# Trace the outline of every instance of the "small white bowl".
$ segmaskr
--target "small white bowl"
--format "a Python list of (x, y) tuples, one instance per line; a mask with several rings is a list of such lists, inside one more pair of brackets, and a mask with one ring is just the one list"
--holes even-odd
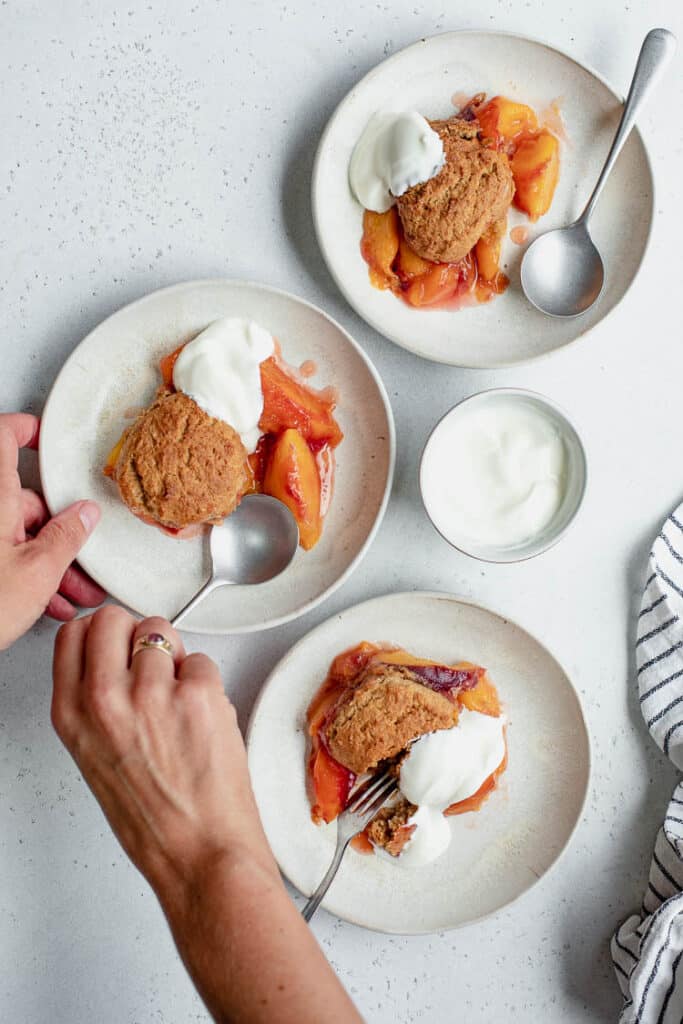
[[(553, 401), (533, 391), (513, 388), (499, 388), (481, 392), (467, 398), (449, 410), (435, 426), (424, 448), (420, 465), (420, 489), (423, 503), (430, 521), (445, 540), (458, 550), (479, 560), (498, 563), (507, 563), (529, 559), (549, 549), (564, 535), (579, 510), (587, 485), (587, 464), (585, 451), (578, 433), (565, 412)], [(538, 533), (519, 544), (503, 545), (479, 542), (459, 530), (457, 523), (448, 524), (436, 514), (434, 504), (435, 488), (426, 484), (426, 470), (437, 448), (444, 431), (452, 430), (454, 422), (471, 410), (473, 405), (496, 404), (501, 398), (518, 400), (528, 405), (536, 406), (558, 430), (564, 442), (566, 453), (566, 487), (562, 502), (550, 522)]]

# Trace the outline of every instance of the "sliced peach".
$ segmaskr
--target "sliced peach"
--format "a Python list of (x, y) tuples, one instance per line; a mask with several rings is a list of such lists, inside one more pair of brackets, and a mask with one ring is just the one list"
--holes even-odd
[(370, 661), (380, 653), (384, 655), (385, 651), (370, 642), (365, 641), (343, 652), (335, 657), (330, 668), (329, 676), (330, 680), (334, 680), (344, 685), (348, 685), (358, 674), (366, 668)]
[(315, 822), (333, 820), (345, 807), (355, 776), (332, 758), (319, 734), (323, 727), (330, 711), (353, 681), (378, 651), (377, 646), (366, 641), (335, 656), (326, 679), (315, 695), (307, 710), (308, 731), (311, 738), (311, 751), (308, 761), (308, 780), (309, 790), (312, 795), (312, 815)]
[(549, 210), (559, 175), (559, 140), (551, 133), (543, 129), (536, 134), (521, 140), (510, 161), (516, 188), (514, 203), (518, 208), (527, 213), (531, 220), (535, 221)]
[(509, 278), (503, 273), (499, 271), (493, 281), (487, 281), (482, 278), (477, 280), (474, 291), (477, 303), (485, 303), (491, 300), (495, 295), (502, 294), (507, 288), (509, 284)]
[(104, 476), (113, 477), (115, 469), (125, 438), (125, 431), (108, 454), (103, 470)]
[(498, 274), (502, 240), (506, 230), (507, 222), (505, 218), (491, 225), (477, 243), (475, 247), (475, 256), (478, 270), (480, 277), (489, 282), (493, 282)]
[(263, 434), (259, 439), (256, 449), (248, 455), (247, 462), (251, 478), (249, 490), (245, 493), (260, 492), (262, 489), (263, 479), (275, 439), (275, 435), (271, 434)]
[(454, 669), (457, 671), (483, 673), (484, 670), (480, 668), (472, 662), (454, 662), (453, 665), (448, 665), (444, 662), (434, 662), (430, 657), (418, 657), (399, 647), (395, 650), (391, 650), (387, 652), (380, 650), (378, 657), (386, 665), (431, 665), (442, 666), (446, 669)]
[(271, 357), (261, 363), (260, 369), (264, 403), (263, 411), (258, 427), (265, 433), (277, 433), (287, 428), (294, 428), (308, 441), (319, 445), (325, 443), (334, 448), (343, 438), (343, 434), (332, 414), (333, 404), (310, 388), (306, 387), (289, 374)]
[(413, 665), (441, 665), (442, 663), (425, 658), (419, 658), (400, 648), (384, 652), (380, 652), (379, 656), (379, 660), (386, 664), (392, 664), (408, 666)]
[(396, 275), (393, 269), (393, 264), (399, 249), (399, 224), (397, 210), (393, 207), (384, 213), (378, 213), (366, 210), (363, 217), (363, 232), (361, 244), (361, 252), (371, 271), (371, 281), (374, 286), (380, 288), (390, 288), (396, 281)]
[(350, 844), (357, 852), (365, 855), (374, 853), (374, 847), (367, 836), (366, 831), (359, 833), (352, 839)]
[(414, 278), (402, 295), (409, 305), (416, 307), (428, 306), (443, 303), (456, 296), (460, 289), (462, 278), (460, 264), (432, 264), (431, 269), (426, 273)]
[(273, 446), (263, 481), (263, 492), (277, 498), (290, 508), (298, 523), (301, 547), (308, 550), (316, 544), (320, 537), (322, 529), (322, 520), (320, 506), (320, 481), (315, 457), (303, 436), (296, 429), (287, 429), (278, 437)]
[(401, 236), (398, 253), (397, 264), (397, 271), (400, 278), (405, 281), (410, 281), (415, 277), (426, 273), (432, 270), (435, 264), (431, 261), (426, 260), (419, 256), (410, 246), (404, 237)]
[(309, 769), (314, 801), (312, 808), (312, 818), (316, 823), (323, 821), (327, 823), (333, 821), (344, 809), (348, 801), (349, 794), (355, 780), (355, 775), (330, 756), (324, 745), (315, 742), (310, 760)]
[(475, 711), (494, 717), (499, 716), (501, 711), (500, 703), (496, 689), (488, 676), (484, 674), (475, 686), (468, 690), (463, 690), (457, 695), (461, 704), (470, 710)]
[(491, 792), (495, 789), (496, 783), (496, 779), (495, 774), (491, 774), (484, 782), (480, 788), (476, 793), (465, 799), (450, 805), (444, 812), (445, 816), (450, 816), (478, 810)]
[(393, 650), (385, 651), (380, 650), (377, 655), (377, 659), (386, 664), (394, 664), (408, 666), (430, 666), (443, 667), (450, 670), (481, 675), (486, 671), (473, 663), (465, 661), (450, 664), (416, 656), (402, 649), (398, 648)]
[(173, 372), (176, 360), (184, 347), (184, 344), (178, 347), (172, 352), (161, 359), (159, 366), (163, 381), (166, 387), (173, 388)]
[(311, 702), (307, 710), (307, 718), (310, 736), (316, 736), (322, 727), (330, 710), (340, 698), (347, 688), (346, 682), (338, 678), (328, 677), (325, 683), (317, 693)]
[(477, 117), (483, 138), (499, 141), (499, 137), (506, 142), (512, 142), (522, 135), (535, 132), (538, 126), (537, 118), (534, 112), (529, 106), (514, 101), (502, 96), (496, 96), (478, 110)]
[(486, 236), (482, 236), (477, 243), (475, 247), (475, 256), (480, 277), (486, 281), (490, 281), (494, 280), (498, 272), (501, 246), (500, 240), (491, 240)]

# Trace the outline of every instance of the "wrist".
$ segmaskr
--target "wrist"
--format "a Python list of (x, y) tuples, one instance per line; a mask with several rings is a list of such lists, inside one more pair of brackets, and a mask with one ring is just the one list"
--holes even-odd
[(240, 878), (258, 876), (262, 881), (282, 886), (282, 882), (278, 867), (268, 846), (249, 845), (241, 843), (233, 843), (228, 846), (204, 851), (202, 855), (175, 865), (166, 865), (162, 870), (149, 872), (147, 876), (167, 917), (172, 921), (187, 919), (202, 905), (212, 902), (212, 894), (224, 890), (237, 882)]

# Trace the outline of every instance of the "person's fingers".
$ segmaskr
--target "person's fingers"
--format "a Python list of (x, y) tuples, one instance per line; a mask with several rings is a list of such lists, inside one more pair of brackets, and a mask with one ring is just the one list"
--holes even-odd
[(110, 676), (126, 686), (130, 685), (129, 660), (132, 638), (136, 623), (135, 618), (118, 605), (105, 605), (92, 616), (85, 656), (85, 677), (96, 683), (98, 678), (105, 675)]
[(54, 594), (50, 599), (45, 609), (44, 614), (59, 621), (68, 622), (76, 617), (77, 612), (73, 605), (65, 598), (59, 594)]
[(212, 659), (201, 653), (194, 653), (184, 658), (177, 671), (177, 678), (179, 683), (204, 683), (210, 685), (216, 685), (222, 689), (222, 682), (219, 668)]
[(39, 428), (39, 420), (33, 415), (18, 413), (0, 414), (0, 493), (5, 493), (11, 487), (15, 487), (18, 480), (17, 472), (18, 450), (23, 447), (37, 447)]
[(21, 448), (25, 447), (37, 450), (39, 440), (40, 422), (39, 418), (31, 414), (23, 413), (5, 413), (0, 415), (0, 430), (9, 430), (14, 436), (17, 447)]
[(103, 758), (113, 758), (111, 765), (115, 762), (127, 734), (134, 730), (130, 706), (131, 674), (127, 666), (132, 635), (136, 620), (126, 610), (114, 605), (106, 605), (92, 615), (85, 646), (85, 662), (81, 692), (81, 703), (87, 717), (97, 728), (104, 740), (101, 754)]
[(85, 642), (91, 620), (90, 616), (76, 619), (61, 627), (56, 635), (53, 657), (53, 692), (51, 714), (53, 725), (60, 738), (68, 745), (72, 742), (75, 728), (79, 719), (80, 685), (84, 664)]
[(100, 516), (99, 506), (93, 501), (82, 501), (76, 503), (52, 518), (44, 525), (35, 538), (28, 541), (25, 546), (26, 552), (24, 556), (34, 568), (44, 590), (47, 598), (58, 589), (59, 584), (67, 568), (74, 559), (96, 525)]
[(172, 647), (172, 657), (163, 650), (147, 646), (137, 652), (131, 660), (131, 668), (133, 672), (135, 689), (148, 689), (156, 683), (162, 684), (166, 689), (175, 678), (176, 668), (185, 656), (185, 650), (180, 636), (167, 620), (160, 617), (149, 617), (138, 623), (133, 636), (133, 651), (135, 651), (137, 641), (145, 637), (162, 636)]
[(0, 494), (2, 498), (0, 505), (0, 538), (16, 543), (16, 535), (21, 519), (21, 487), (18, 472), (18, 448), (31, 437), (31, 429), (22, 422), (21, 414), (7, 414), (0, 417)]
[(87, 576), (79, 567), (72, 565), (66, 571), (59, 585), (59, 593), (72, 602), (84, 608), (91, 608), (99, 606), (107, 596), (106, 592)]
[(49, 519), (49, 511), (42, 497), (32, 490), (26, 489), (22, 489), (21, 496), (24, 529), (26, 533), (31, 533), (41, 528)]
[[(185, 656), (185, 650), (180, 636), (167, 620), (159, 617), (150, 617), (137, 624), (133, 639), (131, 666), (133, 677), (132, 699), (139, 711), (147, 707), (158, 709), (159, 705), (169, 701), (175, 686), (175, 675), (177, 667)], [(151, 647), (144, 647), (136, 652), (136, 642), (145, 637), (163, 637), (171, 646), (170, 657), (168, 652), (162, 649)]]

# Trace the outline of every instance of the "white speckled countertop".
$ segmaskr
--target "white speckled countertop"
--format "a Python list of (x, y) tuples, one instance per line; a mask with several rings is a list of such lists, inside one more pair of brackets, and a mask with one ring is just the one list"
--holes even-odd
[[(255, 278), (300, 293), (337, 317), (365, 347), (385, 380), (397, 416), (398, 464), (392, 504), (371, 552), (356, 574), (321, 608), (288, 626), (244, 639), (189, 638), (221, 663), (226, 687), (245, 721), (262, 680), (291, 643), (332, 613), (358, 600), (394, 589), (444, 589), (472, 597), (508, 614), (548, 643), (573, 675), (583, 697), (594, 746), (594, 778), (585, 818), (561, 867), (518, 906), (466, 931), (405, 940), (365, 932), (320, 913), (313, 926), (342, 980), (370, 1021), (609, 1021), (621, 1005), (607, 952), (614, 925), (640, 902), (655, 833), (675, 776), (646, 734), (634, 697), (629, 639), (649, 544), (658, 525), (683, 492), (679, 437), (683, 359), (677, 298), (680, 292), (681, 56), (641, 122), (657, 175), (657, 219), (649, 256), (635, 287), (612, 317), (578, 346), (530, 367), (492, 373), (453, 370), (421, 361), (386, 342), (351, 313), (320, 261), (309, 213), (309, 181), (316, 143), (326, 120), (349, 87), (383, 57), (422, 36), (460, 27), (489, 27), (531, 34), (570, 51), (624, 90), (644, 31), (660, 23), (683, 35), (683, 10), (672, 0), (574, 0), (568, 4), (461, 0), (457, 5), (415, 0), (345, 4), (174, 2), (1, 0), (0, 7), (0, 94), (3, 100), (0, 187), (1, 407), (40, 411), (51, 382), (74, 345), (108, 313), (152, 289), (184, 279), (223, 276)], [(126, 860), (70, 760), (53, 735), (49, 720), (50, 662), (54, 625), (44, 622), (0, 659), (0, 1019), (16, 1024), (153, 1024), (208, 1019), (182, 968), (152, 894)], [(520, 565), (482, 566), (448, 548), (427, 522), (419, 504), (416, 471), (419, 452), (435, 419), (460, 397), (490, 385), (531, 386), (557, 399), (579, 422), (590, 459), (591, 485), (582, 514), (567, 539), (542, 557)]]

